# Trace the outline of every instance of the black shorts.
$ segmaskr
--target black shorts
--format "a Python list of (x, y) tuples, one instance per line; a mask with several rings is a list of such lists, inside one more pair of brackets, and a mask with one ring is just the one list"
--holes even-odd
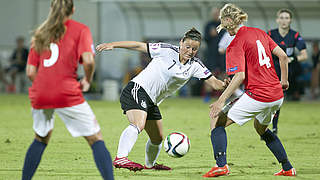
[(126, 114), (126, 111), (133, 109), (138, 109), (147, 112), (147, 120), (158, 120), (162, 119), (162, 117), (159, 109), (157, 105), (155, 105), (149, 96), (142, 87), (138, 84), (131, 81), (127, 84), (127, 85), (122, 91), (120, 98), (121, 108), (123, 109), (123, 113)]

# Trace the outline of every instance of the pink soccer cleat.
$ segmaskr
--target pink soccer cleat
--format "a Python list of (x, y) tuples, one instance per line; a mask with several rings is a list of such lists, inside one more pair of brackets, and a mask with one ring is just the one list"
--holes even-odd
[(274, 174), (274, 176), (296, 176), (296, 172), (295, 168), (291, 168), (290, 170), (286, 171), (285, 171), (282, 169), (277, 173)]
[(141, 165), (142, 164), (136, 163), (130, 160), (126, 157), (123, 157), (119, 158), (117, 156), (113, 162), (114, 167), (117, 168), (124, 168), (128, 169), (132, 171), (139, 171), (145, 168)]
[(210, 171), (203, 175), (203, 177), (216, 177), (220, 176), (229, 175), (230, 171), (228, 165), (223, 166), (225, 167), (216, 167), (218, 166), (213, 167)]
[(166, 166), (165, 166), (162, 164), (155, 163), (155, 165), (153, 167), (149, 168), (145, 166), (144, 165), (144, 169), (148, 169), (151, 170), (149, 169), (160, 170), (172, 170), (170, 167)]

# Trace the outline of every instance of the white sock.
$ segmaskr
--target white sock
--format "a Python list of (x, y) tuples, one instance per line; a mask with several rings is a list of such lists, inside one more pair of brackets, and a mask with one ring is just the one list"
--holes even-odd
[(156, 161), (156, 160), (158, 157), (159, 156), (162, 145), (162, 143), (161, 143), (158, 145), (152, 144), (151, 140), (149, 138), (146, 144), (146, 148), (145, 161), (146, 164), (145, 165), (149, 168), (153, 167), (155, 165)]
[(118, 146), (117, 157), (119, 158), (123, 157), (127, 157), (129, 153), (132, 149), (138, 137), (139, 132), (140, 132), (139, 128), (134, 125), (130, 124), (122, 133), (120, 137), (119, 143)]

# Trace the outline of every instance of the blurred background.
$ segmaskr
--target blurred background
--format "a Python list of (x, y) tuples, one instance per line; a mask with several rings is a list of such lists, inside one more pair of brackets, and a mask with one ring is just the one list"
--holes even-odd
[[(312, 54), (318, 50), (314, 47), (320, 39), (320, 0), (306, 0), (302, 1), (292, 0), (281, 1), (275, 0), (236, 0), (232, 1), (206, 0), (74, 0), (76, 11), (72, 18), (89, 26), (92, 33), (95, 45), (105, 42), (128, 40), (151, 42), (165, 42), (177, 45), (181, 37), (188, 29), (195, 27), (204, 35), (205, 27), (213, 18), (214, 14), (213, 9), (218, 8), (229, 2), (234, 3), (244, 9), (249, 15), (247, 26), (257, 27), (266, 31), (278, 27), (276, 21), (276, 12), (282, 8), (289, 8), (294, 14), (291, 28), (298, 31), (307, 43), (308, 59), (300, 64), (304, 72), (299, 76), (299, 80), (303, 85), (302, 100), (313, 100), (318, 98), (319, 90), (319, 66), (312, 61)], [(0, 93), (26, 93), (30, 84), (25, 75), (23, 69), (13, 73), (10, 69), (15, 49), (22, 44), (29, 50), (31, 31), (47, 18), (51, 0), (0, 0), (0, 65), (2, 72), (0, 86)], [(95, 80), (87, 97), (96, 99), (117, 100), (121, 89), (127, 81), (144, 68), (150, 59), (145, 55), (126, 50), (115, 50), (96, 54), (96, 69)], [(203, 95), (202, 83), (193, 78), (178, 95), (186, 97)], [(205, 62), (206, 60), (207, 44), (204, 40), (198, 55)], [(6, 83), (11, 83), (15, 86), (7, 88)], [(79, 76), (83, 74), (80, 67)]]

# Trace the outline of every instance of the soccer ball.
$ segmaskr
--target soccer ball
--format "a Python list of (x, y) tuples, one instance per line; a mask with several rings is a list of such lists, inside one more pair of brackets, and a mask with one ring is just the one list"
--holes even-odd
[(165, 138), (164, 143), (164, 147), (165, 151), (169, 154), (167, 155), (177, 158), (184, 157), (182, 156), (186, 155), (190, 148), (190, 141), (188, 137), (184, 134), (180, 132), (174, 132), (172, 133), (171, 133)]

